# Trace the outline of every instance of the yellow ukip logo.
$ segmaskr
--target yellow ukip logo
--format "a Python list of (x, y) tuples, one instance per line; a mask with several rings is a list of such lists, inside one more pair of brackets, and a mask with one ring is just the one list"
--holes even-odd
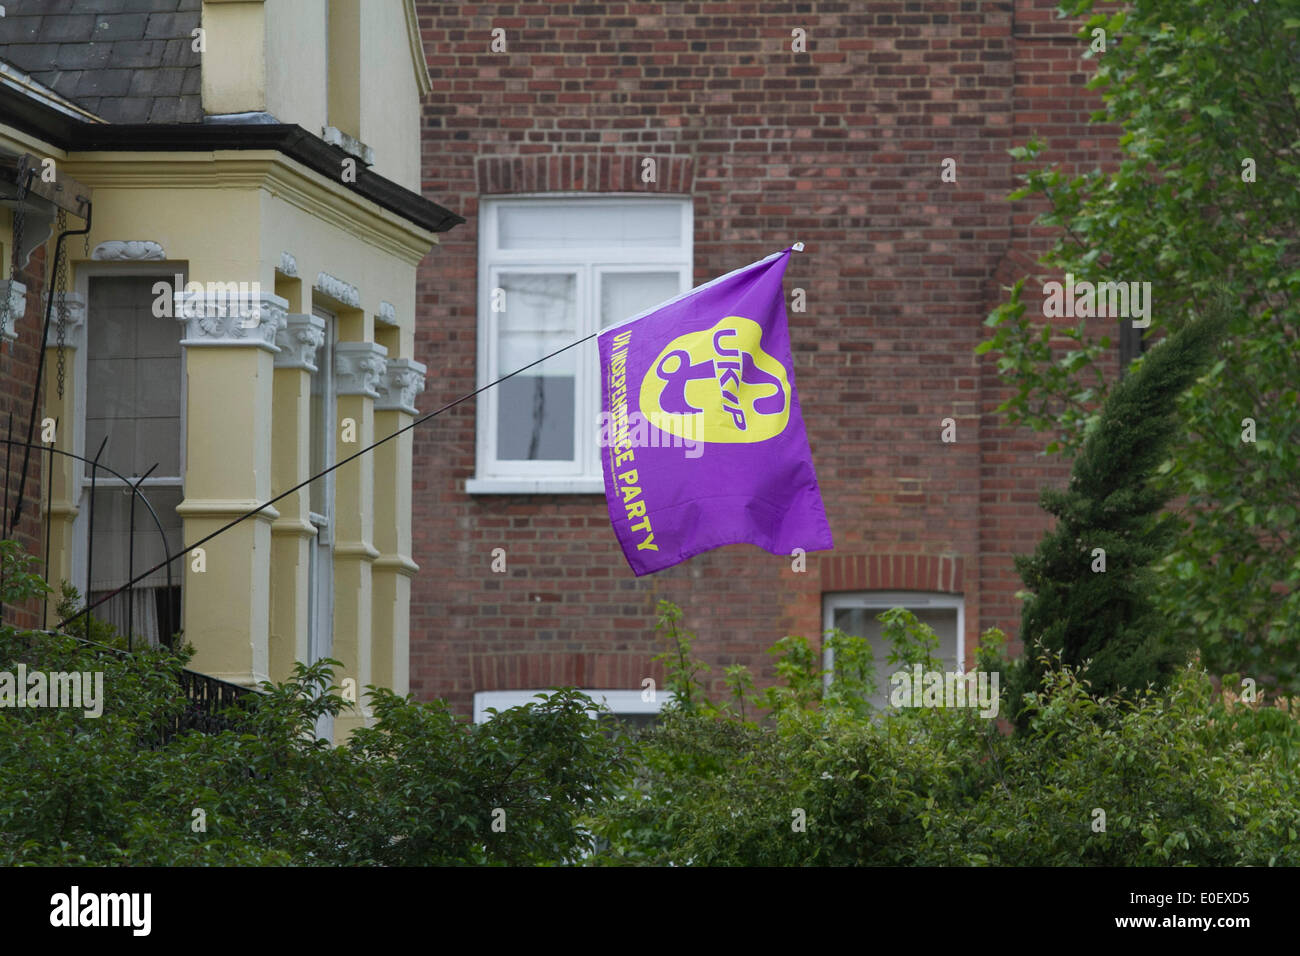
[(687, 439), (718, 443), (755, 443), (781, 435), (790, 419), (790, 390), (787, 368), (761, 348), (762, 326), (746, 317), (727, 316), (710, 329), (689, 333), (671, 340), (655, 360), (642, 381), (639, 398), (641, 414), (659, 430)]

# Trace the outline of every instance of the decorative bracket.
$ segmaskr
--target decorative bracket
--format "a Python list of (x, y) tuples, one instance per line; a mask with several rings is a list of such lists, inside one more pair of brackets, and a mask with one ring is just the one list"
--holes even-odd
[(375, 411), (396, 410), (412, 415), (416, 415), (415, 397), (425, 390), (426, 366), (410, 358), (393, 358), (387, 360), (385, 374), (378, 387), (380, 396), (375, 405)]

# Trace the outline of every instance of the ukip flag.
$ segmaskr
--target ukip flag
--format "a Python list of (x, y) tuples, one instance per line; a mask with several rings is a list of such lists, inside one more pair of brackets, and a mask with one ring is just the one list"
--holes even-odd
[(832, 549), (832, 539), (820, 494), (796, 391), (782, 281), (792, 247), (694, 289), (655, 308), (602, 331), (598, 337), (602, 387), (601, 449), (607, 502), (612, 524), (628, 563), (637, 576), (660, 571), (713, 548), (747, 542), (775, 554)]

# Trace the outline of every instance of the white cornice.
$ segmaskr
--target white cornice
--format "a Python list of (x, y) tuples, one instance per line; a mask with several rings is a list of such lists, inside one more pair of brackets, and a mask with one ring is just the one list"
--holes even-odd
[(276, 344), (280, 351), (275, 356), (274, 368), (303, 369), (313, 373), (317, 371), (316, 352), (325, 340), (325, 320), (311, 314), (287, 313), (286, 324), (276, 332)]
[(387, 370), (385, 346), (370, 342), (340, 342), (335, 345), (336, 392), (340, 396), (352, 396), (357, 395), (379, 398), (378, 387)]
[(379, 397), (375, 404), (375, 411), (397, 410), (412, 415), (416, 415), (415, 396), (424, 391), (425, 384), (426, 366), (412, 359), (406, 358), (392, 358), (387, 360), (385, 372), (377, 386)]

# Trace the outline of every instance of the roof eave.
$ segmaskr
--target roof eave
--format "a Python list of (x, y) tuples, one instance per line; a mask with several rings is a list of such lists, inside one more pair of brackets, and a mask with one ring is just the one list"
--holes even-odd
[[(248, 149), (275, 150), (333, 181), (339, 181), (338, 173), (349, 154), (294, 124), (115, 124), (95, 123), (82, 120), (49, 106), (7, 84), (0, 84), (0, 113), (4, 122), (70, 152), (87, 151), (203, 151)], [(429, 232), (441, 233), (465, 222), (465, 218), (382, 176), (362, 167), (358, 168), (355, 182), (345, 183), (352, 191)]]

